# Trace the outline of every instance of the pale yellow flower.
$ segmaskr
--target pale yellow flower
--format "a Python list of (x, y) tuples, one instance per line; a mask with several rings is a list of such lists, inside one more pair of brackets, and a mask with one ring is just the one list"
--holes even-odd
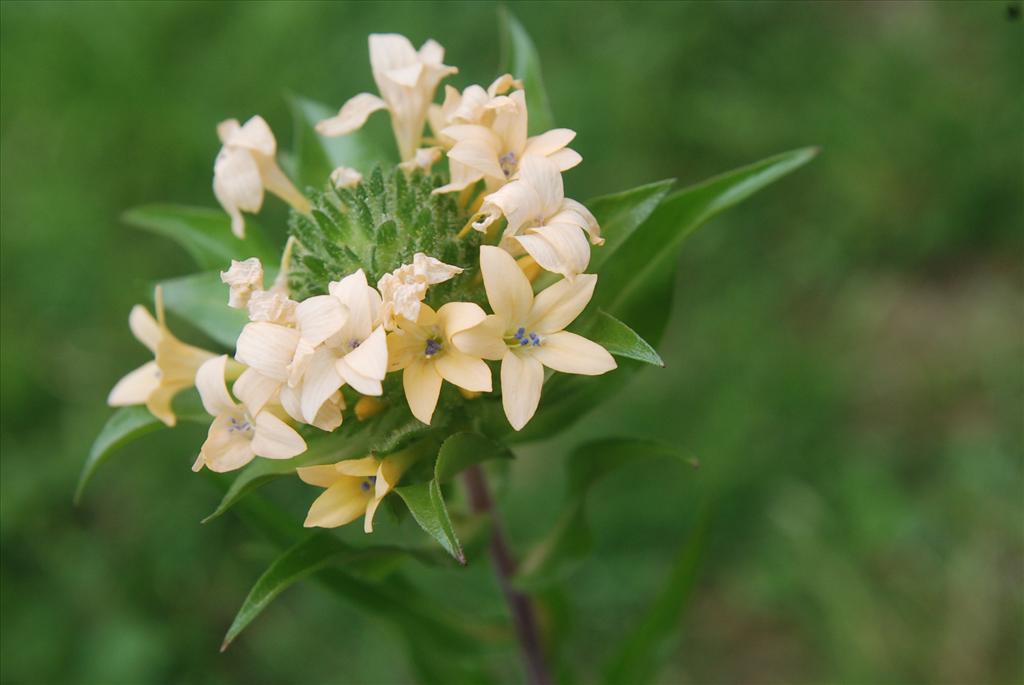
[(544, 379), (544, 367), (564, 373), (599, 375), (616, 368), (616, 362), (603, 347), (581, 336), (564, 330), (583, 310), (591, 299), (597, 278), (594, 274), (582, 274), (573, 280), (563, 279), (534, 296), (529, 282), (512, 257), (502, 249), (483, 245), (480, 249), (480, 262), (487, 296), (494, 313), (475, 326), (454, 334), (453, 341), (456, 347), (471, 356), (501, 361), (501, 385), (503, 408), (514, 430), (521, 430), (536, 412)]
[(298, 304), (296, 315), (300, 339), (290, 370), (290, 387), (301, 386), (299, 403), (303, 420), (311, 423), (326, 401), (346, 383), (362, 395), (382, 395), (382, 382), (387, 372), (387, 347), (384, 330), (379, 322), (381, 299), (377, 291), (368, 285), (364, 271), (360, 269), (340, 281), (329, 284), (329, 294), (310, 298)]
[(358, 171), (350, 167), (341, 166), (334, 169), (330, 175), (330, 182), (337, 188), (350, 188), (359, 184), (362, 180), (362, 174)]
[(412, 159), (400, 163), (399, 167), (405, 171), (411, 172), (420, 169), (427, 173), (430, 172), (434, 164), (440, 161), (442, 154), (441, 147), (436, 146), (417, 149)]
[(480, 357), (465, 353), (452, 344), (452, 336), (482, 322), (486, 315), (477, 304), (463, 302), (448, 302), (436, 312), (425, 304), (421, 304), (418, 319), (414, 322), (401, 317), (398, 321), (398, 329), (388, 335), (389, 371), (403, 370), (403, 385), (406, 397), (413, 415), (424, 423), (429, 424), (436, 407), (443, 379), (468, 391), (490, 392), (492, 386), (490, 370)]
[(508, 96), (493, 97), (484, 107), (493, 111), (493, 118), (488, 125), (474, 124), (457, 124), (442, 129), (442, 136), (456, 141), (447, 154), (452, 165), (450, 182), (433, 192), (443, 193), (461, 190), (482, 179), (491, 193), (519, 175), (523, 158), (527, 156), (546, 157), (560, 172), (570, 169), (581, 163), (582, 157), (567, 146), (576, 135), (574, 131), (562, 128), (550, 130), (537, 136), (527, 138), (527, 109), (524, 91), (519, 90)]
[(479, 124), (487, 126), (493, 122), (495, 110), (486, 106), (497, 96), (504, 94), (511, 88), (522, 88), (522, 82), (506, 73), (495, 80), (486, 90), (478, 85), (470, 85), (461, 92), (450, 85), (445, 86), (445, 97), (442, 105), (431, 105), (428, 115), (431, 128), (439, 144), (447, 150), (456, 142), (442, 133), (443, 129), (456, 124)]
[(242, 261), (231, 260), (231, 265), (228, 271), (220, 272), (221, 281), (229, 286), (229, 307), (240, 309), (246, 308), (254, 291), (262, 291), (264, 274), (261, 262), (258, 258), (253, 257)]
[(111, 406), (124, 406), (144, 404), (153, 415), (169, 426), (176, 425), (176, 418), (171, 406), (174, 396), (193, 385), (197, 369), (206, 361), (215, 356), (214, 353), (183, 343), (174, 336), (166, 326), (162, 294), (162, 289), (158, 286), (155, 291), (156, 320), (142, 305), (136, 305), (129, 315), (129, 326), (135, 337), (155, 354), (155, 359), (133, 371), (120, 380), (110, 392), (107, 403)]
[(332, 528), (347, 524), (364, 515), (364, 532), (373, 533), (373, 519), (380, 502), (393, 489), (416, 456), (412, 451), (402, 451), (379, 460), (371, 456), (360, 459), (340, 461), (334, 464), (297, 468), (297, 474), (305, 483), (326, 489), (313, 503), (304, 522), (304, 527), (317, 527)]
[(475, 229), (485, 232), (492, 223), (503, 215), (508, 222), (502, 237), (501, 246), (513, 253), (520, 254), (524, 250), (543, 268), (571, 279), (586, 269), (590, 256), (590, 243), (597, 245), (603, 244), (596, 218), (581, 203), (564, 197), (562, 178), (557, 165), (549, 159), (530, 155), (522, 160), (519, 178), (484, 198), (480, 212), (481, 218), (472, 224)]
[(369, 115), (378, 110), (384, 109), (389, 111), (402, 162), (414, 159), (421, 142), (428, 110), (439, 82), (449, 74), (457, 73), (458, 69), (443, 64), (444, 50), (436, 41), (428, 40), (417, 52), (406, 37), (396, 34), (371, 34), (369, 38), (370, 62), (380, 97), (367, 93), (360, 93), (345, 103), (337, 115), (318, 123), (316, 129), (322, 136), (343, 136), (362, 127)]
[(381, 318), (386, 330), (395, 330), (397, 317), (402, 317), (414, 323), (418, 318), (421, 304), (429, 286), (444, 282), (462, 273), (463, 269), (445, 263), (421, 253), (415, 253), (412, 264), (406, 264), (380, 278), (377, 285), (383, 301)]
[(223, 472), (235, 470), (247, 464), (256, 456), (273, 459), (288, 459), (306, 451), (306, 443), (299, 434), (266, 406), (257, 411), (244, 404), (236, 404), (227, 390), (224, 373), (229, 359), (224, 355), (208, 359), (199, 369), (196, 375), (196, 383), (206, 411), (215, 417), (193, 469), (198, 471), (204, 465), (214, 471)]
[(266, 121), (261, 116), (253, 116), (243, 126), (235, 119), (223, 121), (217, 127), (218, 135), (223, 145), (215, 161), (213, 188), (217, 199), (231, 218), (233, 231), (239, 238), (244, 237), (245, 226), (241, 211), (256, 213), (261, 209), (265, 190), (277, 195), (297, 210), (306, 214), (310, 209), (309, 200), (301, 194), (279, 167), (276, 160), (276, 141)]

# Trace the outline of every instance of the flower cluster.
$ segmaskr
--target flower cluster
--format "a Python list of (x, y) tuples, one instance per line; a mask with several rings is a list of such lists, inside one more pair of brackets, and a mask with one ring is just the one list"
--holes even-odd
[[(447, 85), (442, 104), (433, 103), (440, 81), (458, 70), (443, 63), (444, 48), (430, 40), (417, 50), (402, 35), (371, 35), (370, 60), (379, 95), (361, 92), (343, 105), (337, 115), (319, 122), (315, 131), (326, 137), (352, 134), (377, 110), (388, 111), (401, 159), (397, 173), (422, 178), (443, 158), (447, 161), (447, 176), (438, 175), (430, 193), (454, 197), (465, 219), (464, 230), (436, 238), (473, 246), (471, 260), (453, 265), (446, 252), (409, 254), (394, 263), (378, 264), (387, 250), (370, 250), (372, 260), (320, 283), (319, 293), (305, 296), (289, 288), (289, 273), (341, 253), (359, 258), (360, 251), (342, 241), (329, 245), (324, 259), (301, 236), (290, 238), (272, 286), (264, 288), (264, 265), (256, 257), (234, 262), (220, 276), (228, 288), (228, 305), (249, 314), (231, 358), (184, 345), (166, 330), (159, 291), (156, 322), (139, 306), (129, 319), (135, 335), (155, 352), (156, 360), (129, 374), (111, 393), (110, 404), (145, 403), (160, 420), (173, 424), (170, 397), (194, 382), (207, 412), (214, 417), (194, 468), (224, 472), (241, 468), (255, 458), (290, 459), (304, 453), (315, 431), (338, 432), (352, 403), (357, 419), (403, 399), (413, 416), (425, 425), (435, 421), (444, 382), (457, 387), (464, 401), (495, 390), (491, 362), (499, 362), (501, 404), (510, 426), (519, 431), (535, 416), (547, 370), (598, 376), (617, 366), (602, 346), (566, 329), (589, 304), (598, 276), (586, 273), (592, 246), (603, 243), (597, 220), (584, 205), (564, 196), (562, 173), (580, 164), (582, 157), (568, 146), (576, 133), (557, 128), (529, 138), (527, 98), (522, 83), (506, 73), (486, 88), (473, 84), (461, 91)], [(317, 212), (314, 191), (302, 194), (277, 165), (275, 136), (258, 115), (242, 125), (232, 119), (217, 127), (223, 146), (214, 165), (214, 191), (238, 236), (244, 236), (244, 212), (259, 212), (265, 190), (283, 198), (300, 217)], [(302, 481), (326, 489), (310, 508), (305, 525), (330, 527), (345, 524), (365, 514), (365, 529), (371, 532), (374, 510), (415, 459), (415, 450), (296, 468)], [(331, 192), (367, 196), (362, 173), (340, 166), (323, 183)], [(535, 294), (534, 284), (546, 271), (552, 283)], [(443, 292), (458, 295), (441, 302), (431, 294)], [(390, 384), (388, 375), (399, 372), (401, 383)], [(293, 268), (293, 250), (303, 258)]]

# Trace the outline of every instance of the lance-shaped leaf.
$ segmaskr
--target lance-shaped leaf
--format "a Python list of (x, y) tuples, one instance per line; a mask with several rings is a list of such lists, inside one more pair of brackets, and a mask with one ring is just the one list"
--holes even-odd
[(446, 482), (462, 471), (474, 465), (492, 459), (513, 459), (513, 453), (505, 446), (476, 433), (456, 433), (445, 440), (439, 451), (435, 467), (435, 480), (439, 483)]
[(684, 461), (692, 465), (694, 461), (673, 448), (657, 442), (634, 439), (613, 438), (587, 443), (575, 449), (568, 461), (569, 474), (566, 500), (558, 522), (552, 530), (523, 560), (514, 580), (518, 587), (531, 591), (537, 591), (563, 579), (572, 573), (590, 552), (592, 545), (591, 533), (586, 518), (586, 502), (589, 491), (599, 480), (622, 466), (648, 458), (667, 458)]
[[(100, 466), (111, 456), (125, 445), (145, 435), (168, 427), (155, 417), (143, 406), (131, 406), (118, 409), (108, 420), (93, 443), (88, 457), (84, 465), (77, 484), (73, 500), (76, 504), (80, 501), (86, 487)], [(209, 423), (210, 417), (205, 414), (198, 402), (198, 396), (192, 391), (188, 396), (175, 402), (175, 414), (180, 422)]]
[(437, 562), (427, 553), (388, 546), (357, 547), (345, 544), (329, 533), (321, 531), (311, 534), (289, 548), (274, 560), (253, 586), (235, 617), (221, 645), (221, 651), (225, 651), (239, 634), (278, 596), (290, 586), (334, 564), (345, 565), (347, 580), (327, 584), (336, 590), (344, 587), (343, 596), (352, 599), (348, 589), (352, 586), (365, 588), (372, 587), (364, 578), (376, 576), (375, 569), (383, 564), (393, 569), (395, 560), (403, 558), (416, 558), (425, 563), (432, 564)]
[(707, 506), (703, 506), (697, 516), (697, 521), (679, 552), (664, 587), (651, 603), (648, 610), (634, 628), (628, 632), (624, 641), (605, 667), (603, 681), (607, 685), (616, 685), (620, 683), (644, 683), (653, 682), (662, 659), (657, 658), (664, 652), (662, 647), (677, 630), (680, 622), (680, 616), (686, 607), (696, 581), (711, 519), (710, 511)]
[(391, 146), (385, 145), (373, 135), (372, 118), (364, 128), (343, 136), (333, 137), (321, 137), (315, 130), (315, 125), (320, 121), (336, 115), (338, 110), (303, 96), (291, 95), (287, 97), (294, 119), (294, 147), (292, 155), (293, 172), (296, 176), (301, 187), (322, 188), (328, 181), (330, 173), (340, 165), (356, 169), (365, 175), (378, 163), (387, 168), (398, 162)]
[(603, 245), (592, 249), (588, 271), (601, 274), (602, 266), (614, 258), (617, 252), (643, 223), (656, 209), (675, 182), (675, 179), (667, 179), (620, 192), (591, 199), (586, 203), (586, 207), (593, 213), (601, 228), (601, 234), (605, 241)]
[(257, 581), (248, 594), (227, 633), (220, 648), (223, 653), (239, 633), (244, 629), (282, 592), (291, 585), (326, 566), (334, 558), (353, 554), (351, 549), (329, 534), (319, 533), (310, 536), (293, 546), (276, 559)]
[[(817, 148), (803, 148), (775, 156), (718, 176), (707, 181), (672, 193), (634, 232), (602, 269), (594, 297), (583, 317), (593, 317), (599, 309), (617, 317), (651, 344), (657, 345), (667, 324), (679, 250), (685, 239), (708, 220), (807, 163), (817, 154)], [(508, 437), (510, 441), (523, 442), (547, 438), (566, 428), (604, 400), (613, 397), (638, 366), (622, 365), (615, 371), (596, 378), (556, 374), (545, 386), (537, 416), (523, 430)]]
[(399, 487), (395, 491), (405, 503), (413, 517), (420, 527), (432, 537), (461, 564), (466, 564), (466, 559), (461, 544), (454, 530), (438, 484), (436, 480)]
[(259, 257), (264, 264), (277, 264), (281, 250), (275, 249), (265, 237), (261, 228), (247, 219), (247, 236), (244, 240), (236, 237), (231, 230), (230, 217), (221, 210), (165, 204), (155, 204), (133, 208), (123, 213), (122, 218), (128, 224), (171, 239), (183, 247), (203, 270), (227, 270), (232, 259), (240, 260), (250, 257)]
[(664, 367), (664, 362), (653, 347), (626, 325), (606, 312), (599, 311), (588, 331), (587, 337), (601, 345), (613, 355), (632, 359), (657, 366)]
[(503, 6), (499, 10), (499, 25), (502, 55), (500, 72), (510, 73), (523, 82), (529, 110), (528, 125), (530, 135), (535, 135), (551, 129), (555, 123), (548, 95), (543, 82), (540, 60), (536, 47), (526, 30), (513, 14)]

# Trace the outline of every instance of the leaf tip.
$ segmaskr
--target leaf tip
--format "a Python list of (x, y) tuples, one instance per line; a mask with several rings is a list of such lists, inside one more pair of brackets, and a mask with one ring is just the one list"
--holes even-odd
[(229, 647), (232, 641), (232, 638), (226, 636), (219, 648), (219, 653), (225, 653)]

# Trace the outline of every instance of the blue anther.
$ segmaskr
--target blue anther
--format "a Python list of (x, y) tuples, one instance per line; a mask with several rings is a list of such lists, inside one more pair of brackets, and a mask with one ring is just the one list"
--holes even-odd
[(430, 357), (438, 353), (443, 348), (440, 342), (434, 339), (427, 339), (424, 352), (425, 356)]

